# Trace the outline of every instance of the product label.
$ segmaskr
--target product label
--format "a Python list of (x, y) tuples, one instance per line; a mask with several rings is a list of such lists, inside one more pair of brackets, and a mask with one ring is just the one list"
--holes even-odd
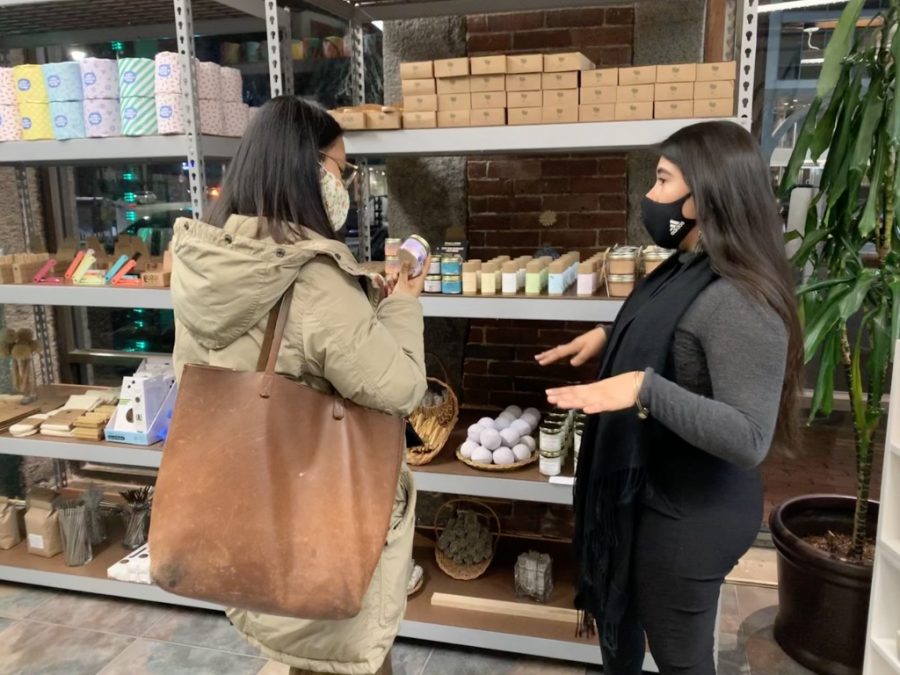
[(169, 77), (171, 74), (171, 66), (168, 64), (161, 64), (157, 71), (159, 76), (165, 78)]
[(44, 550), (44, 540), (43, 536), (35, 534), (28, 534), (28, 546), (33, 549)]
[(137, 110), (133, 107), (129, 107), (125, 109), (124, 114), (125, 119), (130, 120), (134, 120), (137, 116)]
[(96, 76), (94, 72), (88, 72), (84, 74), (83, 79), (84, 84), (88, 86), (95, 84), (97, 80)]
[(162, 105), (159, 112), (162, 118), (167, 119), (171, 118), (173, 114), (173, 110), (172, 106), (168, 105)]
[(23, 117), (21, 121), (23, 129), (29, 129), (32, 127), (32, 123), (31, 119), (27, 117)]
[(539, 463), (539, 470), (541, 474), (549, 476), (555, 476), (561, 474), (561, 457), (553, 458), (549, 458), (541, 457)]
[(47, 81), (48, 86), (52, 88), (56, 88), (60, 86), (61, 82), (60, 77), (55, 75), (51, 75)]
[(126, 71), (123, 76), (123, 81), (128, 84), (131, 84), (135, 82), (137, 78), (135, 71)]
[(67, 126), (68, 122), (66, 115), (57, 115), (54, 119), (55, 126), (58, 128), (63, 128)]
[(30, 90), (31, 86), (31, 82), (27, 79), (21, 78), (23, 79), (19, 79), (17, 84), (20, 91), (26, 91)]
[(91, 112), (88, 117), (89, 125), (96, 126), (102, 123), (102, 115), (98, 112)]

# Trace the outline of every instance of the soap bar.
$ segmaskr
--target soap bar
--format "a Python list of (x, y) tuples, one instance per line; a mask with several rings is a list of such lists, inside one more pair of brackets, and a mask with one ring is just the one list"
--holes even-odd
[(155, 97), (130, 97), (121, 99), (120, 107), (121, 113), (122, 133), (126, 136), (137, 136), (154, 135), (158, 133), (155, 104)]
[(55, 101), (50, 103), (50, 112), (53, 124), (54, 139), (63, 140), (79, 138), (84, 138), (86, 135), (83, 112), (83, 101)]
[(21, 135), (22, 131), (19, 117), (18, 108), (14, 105), (0, 105), (0, 141), (14, 141), (21, 140)]
[(49, 101), (79, 101), (83, 99), (83, 92), (80, 63), (74, 62), (64, 62), (43, 64), (42, 68)]
[(118, 65), (115, 59), (85, 58), (80, 63), (83, 95), (84, 99), (119, 99), (118, 70)]
[(20, 104), (25, 103), (46, 103), (49, 101), (41, 65), (27, 64), (13, 67), (13, 76), (15, 81), (16, 95), (17, 100)]
[(51, 122), (49, 103), (19, 103), (19, 113), (21, 121), (21, 135), (23, 140), (51, 140), (54, 138), (53, 131), (53, 126)]
[(145, 58), (123, 58), (118, 60), (118, 80), (121, 99), (133, 97), (145, 97), (152, 98), (155, 94), (155, 69), (153, 60)]
[(112, 99), (85, 99), (83, 105), (85, 130), (88, 137), (94, 138), (121, 136), (121, 122), (119, 106), (119, 101)]
[(15, 82), (12, 68), (0, 68), (0, 106), (15, 105), (17, 102)]

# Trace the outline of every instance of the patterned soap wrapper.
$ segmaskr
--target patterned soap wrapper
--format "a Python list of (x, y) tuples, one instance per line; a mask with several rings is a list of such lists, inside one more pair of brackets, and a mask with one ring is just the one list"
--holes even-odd
[(25, 103), (20, 103), (18, 109), (19, 111), (22, 140), (52, 140), (54, 137), (50, 114), (50, 107), (48, 103), (38, 103), (29, 102)]
[(83, 116), (86, 134), (90, 138), (98, 138), (122, 136), (120, 113), (120, 105), (118, 99), (86, 99), (83, 103)]
[(158, 52), (154, 58), (155, 72), (155, 92), (157, 96), (164, 94), (174, 94), (182, 91), (181, 71), (182, 72), (180, 56), (177, 52)]
[(154, 135), (158, 133), (156, 114), (155, 96), (148, 97), (130, 97), (121, 99), (120, 107), (122, 134), (126, 136), (143, 136)]
[(15, 83), (15, 87), (16, 99), (19, 104), (26, 103), (48, 103), (48, 98), (41, 65), (27, 64), (13, 67), (13, 75)]
[(155, 93), (154, 60), (145, 58), (124, 58), (118, 60), (118, 80), (121, 99), (138, 97), (147, 98), (153, 97)]
[(42, 64), (42, 70), (49, 101), (83, 101), (83, 90), (80, 65), (77, 61)]
[(115, 59), (85, 58), (80, 63), (83, 95), (85, 99), (119, 99), (118, 65)]
[(224, 135), (228, 137), (241, 137), (245, 133), (249, 118), (249, 106), (243, 103), (231, 102), (226, 102), (224, 105)]
[[(198, 99), (215, 99), (224, 100), (222, 92), (222, 79), (221, 72), (223, 68), (217, 64), (212, 62), (205, 62), (197, 61), (196, 64)], [(241, 71), (237, 71), (239, 75)]]
[(242, 101), (243, 87), (242, 75), (239, 69), (225, 67), (220, 69), (220, 93), (217, 97), (225, 101), (234, 102)]
[(13, 105), (0, 105), (0, 142), (5, 141), (16, 141), (21, 140), (21, 124), (17, 106)]
[(15, 82), (13, 70), (10, 66), (9, 68), (0, 68), (0, 106), (17, 105)]
[(156, 112), (158, 131), (161, 134), (185, 134), (184, 102), (183, 94), (179, 93), (161, 93), (156, 95)]
[(63, 140), (79, 138), (84, 138), (86, 134), (84, 120), (83, 101), (55, 101), (50, 103), (50, 113), (53, 126), (54, 139)]
[(201, 99), (199, 102), (199, 111), (201, 134), (208, 135), (223, 136), (225, 127), (224, 116), (224, 102), (220, 100)]

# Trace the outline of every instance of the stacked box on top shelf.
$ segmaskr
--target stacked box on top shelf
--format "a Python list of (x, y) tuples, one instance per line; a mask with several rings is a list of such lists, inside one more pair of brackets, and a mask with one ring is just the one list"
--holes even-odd
[(698, 64), (697, 75), (694, 87), (694, 117), (727, 117), (734, 114), (734, 103), (736, 68), (736, 62)]
[(610, 68), (581, 72), (581, 88), (579, 92), (579, 122), (602, 122), (614, 120), (618, 92), (619, 72), (617, 68)]
[(508, 103), (506, 90), (507, 60), (506, 55), (492, 55), (483, 57), (475, 57), (470, 59), (470, 69), (471, 75), (469, 79), (471, 94), (471, 126), (501, 126), (507, 124), (507, 107)]
[(542, 122), (543, 103), (542, 76), (544, 65), (544, 59), (543, 54), (522, 54), (507, 56), (507, 71), (506, 80), (508, 115), (508, 125), (536, 124)]
[(404, 128), (415, 129), (435, 128), (437, 124), (437, 112), (438, 108), (436, 84), (433, 61), (401, 63), (400, 70), (403, 99), (403, 110), (402, 119)]
[(615, 116), (615, 120), (647, 120), (653, 118), (653, 112), (654, 87), (657, 75), (657, 66), (642, 66), (636, 67), (620, 68), (618, 72), (618, 82)]
[(580, 75), (584, 72), (592, 72), (595, 68), (594, 63), (581, 53), (573, 53), (549, 54), (544, 56), (544, 70), (542, 77), (543, 100), (542, 122), (547, 123), (573, 123), (579, 121), (579, 93)]
[(657, 67), (657, 81), (654, 87), (655, 98), (654, 117), (659, 119), (688, 118), (693, 117), (693, 103), (694, 83), (696, 76), (697, 64), (677, 64)]
[(438, 60), (434, 62), (434, 73), (437, 80), (437, 127), (467, 127), (471, 125), (471, 117), (472, 103), (469, 59), (464, 57)]

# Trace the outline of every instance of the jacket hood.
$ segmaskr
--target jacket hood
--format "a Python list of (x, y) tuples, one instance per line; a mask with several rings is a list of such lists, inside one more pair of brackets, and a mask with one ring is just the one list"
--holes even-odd
[(303, 265), (319, 255), (329, 256), (347, 273), (356, 276), (369, 276), (359, 266), (350, 250), (343, 243), (327, 239), (308, 230), (303, 230), (307, 239), (291, 244), (278, 244), (271, 239), (264, 221), (254, 217), (231, 216), (222, 229), (197, 220), (182, 218), (175, 221), (172, 246), (173, 260), (171, 291), (176, 318), (192, 333), (201, 345), (208, 349), (221, 349), (229, 345), (264, 318), (277, 301), (295, 281)]

